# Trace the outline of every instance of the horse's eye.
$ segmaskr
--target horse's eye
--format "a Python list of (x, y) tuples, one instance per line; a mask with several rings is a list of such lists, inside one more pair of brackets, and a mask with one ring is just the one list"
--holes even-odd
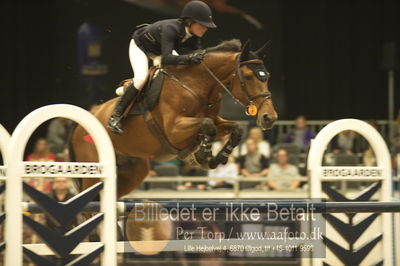
[(250, 75), (246, 75), (243, 77), (247, 80), (252, 80), (252, 76)]

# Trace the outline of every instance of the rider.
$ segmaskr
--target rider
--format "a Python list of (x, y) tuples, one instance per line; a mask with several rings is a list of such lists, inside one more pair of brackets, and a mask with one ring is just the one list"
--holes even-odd
[(127, 88), (116, 104), (114, 111), (108, 122), (108, 126), (113, 133), (122, 134), (121, 120), (124, 112), (130, 103), (146, 83), (148, 72), (148, 57), (161, 55), (161, 61), (163, 65), (186, 65), (198, 63), (203, 59), (204, 52), (195, 52), (191, 54), (181, 55), (177, 55), (175, 51), (180, 48), (187, 48), (193, 51), (201, 49), (200, 43), (200, 39), (209, 28), (217, 28), (212, 19), (212, 12), (208, 5), (201, 1), (191, 1), (184, 6), (180, 18), (176, 19), (172, 19), (162, 20), (149, 25), (142, 25), (138, 26), (132, 37), (129, 48), (129, 56), (134, 74), (133, 82)]

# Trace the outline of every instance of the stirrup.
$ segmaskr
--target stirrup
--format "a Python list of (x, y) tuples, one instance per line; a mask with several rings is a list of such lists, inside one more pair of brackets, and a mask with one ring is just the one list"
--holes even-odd
[(122, 135), (123, 133), (123, 131), (121, 123), (122, 117), (120, 118), (116, 118), (112, 116), (109, 120), (108, 123), (108, 128), (115, 134)]

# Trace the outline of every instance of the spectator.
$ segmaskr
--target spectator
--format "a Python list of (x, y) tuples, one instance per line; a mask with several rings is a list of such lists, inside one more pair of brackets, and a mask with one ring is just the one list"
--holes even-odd
[(150, 178), (151, 176), (156, 177), (154, 176), (159, 176), (159, 172), (158, 174), (156, 170), (158, 166), (162, 166), (166, 165), (175, 166), (180, 171), (183, 164), (183, 162), (178, 159), (174, 159), (167, 161), (160, 162), (155, 160), (153, 158), (149, 159), (150, 167), (149, 174)]
[(33, 153), (29, 154), (26, 159), (26, 161), (55, 161), (55, 155), (49, 151), (46, 139), (42, 138), (39, 138), (35, 143), (33, 151)]
[[(247, 139), (246, 144), (247, 154), (240, 156), (237, 160), (238, 165), (239, 169), (239, 173), (245, 177), (259, 177), (268, 175), (269, 160), (265, 156), (258, 152), (258, 148), (256, 142), (252, 139)], [(246, 185), (241, 187), (248, 188), (253, 187), (259, 182), (246, 182)]]
[[(181, 168), (181, 175), (184, 176), (199, 177), (203, 177), (207, 176), (207, 170), (204, 169), (198, 166), (191, 165), (191, 164), (180, 161), (183, 165)], [(192, 189), (197, 190), (195, 189), (201, 190), (205, 190), (206, 188), (206, 182), (184, 182), (184, 183), (178, 186), (178, 190), (188, 190)]]
[(335, 154), (343, 153), (351, 155), (352, 154), (357, 153), (358, 149), (357, 141), (357, 137), (355, 132), (350, 130), (346, 130), (344, 131), (339, 133), (332, 141), (332, 152)]
[(181, 168), (181, 175), (184, 176), (197, 176), (202, 177), (207, 176), (207, 170), (204, 169), (199, 166), (195, 166), (185, 162), (181, 162), (183, 163), (183, 166)]
[(221, 140), (215, 141), (212, 145), (212, 152), (213, 156), (217, 156), (217, 154), (221, 151), (224, 146), (228, 141), (230, 138), (230, 134), (226, 135), (224, 135)]
[(374, 151), (372, 149), (370, 145), (363, 153), (363, 160), (364, 166), (376, 166), (377, 164), (377, 163)]
[[(35, 143), (34, 147), (33, 152), (26, 157), (26, 161), (30, 161), (49, 162), (55, 161), (55, 155), (48, 150), (47, 143), (46, 139), (42, 138), (39, 138)], [(47, 180), (46, 182), (44, 178), (33, 178), (35, 179), (31, 179), (28, 183), (32, 186), (43, 192), (47, 192), (51, 191), (51, 182)]]
[[(59, 202), (63, 202), (68, 200), (72, 198), (74, 194), (70, 192), (70, 187), (69, 182), (67, 178), (55, 178), (54, 180), (53, 187), (52, 191), (48, 194), (49, 196)], [(45, 218), (46, 224), (50, 229), (55, 230), (58, 228), (51, 218), (46, 215)], [(67, 229), (72, 229), (73, 225), (72, 226)]]
[[(270, 145), (268, 141), (264, 140), (263, 134), (260, 128), (256, 127), (254, 127), (249, 130), (248, 139), (251, 139), (257, 144), (259, 153), (263, 155), (267, 158), (271, 157), (270, 156)], [(240, 155), (243, 155), (247, 153), (247, 144), (245, 143), (240, 146)], [(236, 157), (239, 157), (236, 151)]]
[[(238, 177), (238, 168), (234, 161), (234, 160), (233, 156), (230, 156), (227, 163), (224, 165), (219, 165), (216, 169), (210, 170), (209, 169), (208, 176), (211, 177), (229, 177), (234, 178)], [(230, 181), (216, 180), (218, 181), (212, 180), (207, 183), (212, 187), (215, 188), (232, 188), (234, 182), (229, 180)]]
[(68, 147), (69, 139), (69, 135), (70, 121), (65, 118), (54, 118), (50, 123), (47, 129), (47, 139), (49, 150), (54, 153), (57, 158), (61, 158), (59, 160), (64, 161), (65, 151)]
[(270, 180), (266, 183), (268, 187), (274, 190), (291, 189), (297, 189), (300, 185), (300, 181), (292, 179), (299, 176), (298, 168), (293, 165), (288, 163), (288, 152), (284, 149), (279, 149), (277, 152), (277, 163), (271, 164), (270, 169), (268, 174), (268, 178), (273, 178), (273, 180)]
[(305, 116), (298, 116), (296, 119), (296, 124), (294, 129), (288, 133), (284, 139), (284, 142), (288, 143), (292, 143), (299, 147), (302, 152), (306, 152), (309, 147), (311, 141), (315, 136), (314, 132), (309, 128), (307, 126), (307, 122)]

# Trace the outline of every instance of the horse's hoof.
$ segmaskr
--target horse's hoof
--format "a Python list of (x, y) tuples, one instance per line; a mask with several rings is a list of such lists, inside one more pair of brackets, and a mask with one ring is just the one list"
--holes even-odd
[(214, 169), (217, 168), (218, 164), (218, 161), (214, 159), (211, 159), (208, 164), (208, 168), (210, 169)]
[(217, 158), (217, 161), (221, 164), (226, 165), (228, 161), (228, 157), (224, 156), (219, 157), (221, 158)]

